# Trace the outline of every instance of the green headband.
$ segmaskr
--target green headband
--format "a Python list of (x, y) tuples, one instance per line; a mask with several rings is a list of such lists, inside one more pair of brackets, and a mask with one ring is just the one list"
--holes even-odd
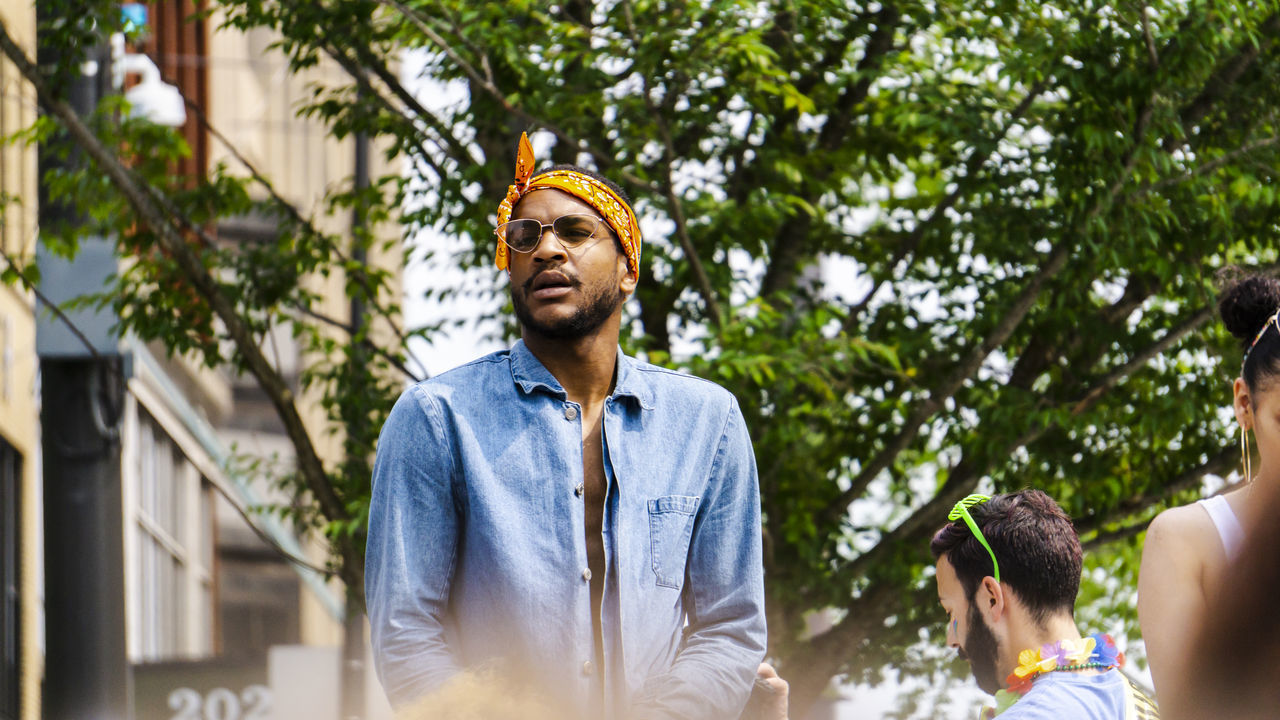
[(995, 555), (987, 541), (968, 511), (970, 507), (989, 501), (992, 497), (979, 494), (972, 494), (956, 503), (948, 515), (948, 520), (953, 522), (962, 519), (972, 532), (974, 536), (990, 555), (993, 565), (995, 579), (999, 584), (1000, 580), (999, 566)]

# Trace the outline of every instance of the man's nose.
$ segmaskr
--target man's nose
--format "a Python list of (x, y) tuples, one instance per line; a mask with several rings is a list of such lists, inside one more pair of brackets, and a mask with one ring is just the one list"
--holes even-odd
[(533, 259), (545, 261), (565, 257), (568, 253), (551, 225), (545, 225), (542, 230), (539, 240), (532, 253)]

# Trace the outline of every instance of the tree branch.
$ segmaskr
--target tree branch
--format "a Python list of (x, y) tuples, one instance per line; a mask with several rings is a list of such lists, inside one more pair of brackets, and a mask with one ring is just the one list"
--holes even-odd
[[(662, 160), (665, 183), (664, 193), (670, 206), (672, 217), (680, 243), (694, 276), (695, 281), (706, 308), (707, 313), (714, 326), (720, 327), (725, 320), (709, 278), (689, 235), (682, 202), (675, 190), (672, 168), (673, 157), (675, 152), (670, 132), (665, 120), (665, 116), (654, 107), (651, 96), (651, 87), (648, 76), (642, 73), (642, 91), (646, 108), (659, 129), (664, 149)], [(630, 0), (625, 0), (622, 4), (633, 48), (638, 55), (640, 48)]]
[(980, 367), (987, 356), (1006, 341), (1028, 313), (1047, 283), (1065, 267), (1071, 251), (1070, 243), (1063, 241), (1057, 246), (1023, 288), (1009, 308), (1003, 313), (996, 325), (983, 341), (970, 349), (950, 375), (917, 404), (895, 436), (863, 467), (845, 492), (825, 510), (824, 517), (829, 521), (846, 511), (849, 504), (863, 493), (874, 478), (892, 463), (899, 453), (914, 440), (925, 421), (936, 413), (943, 405)]
[[(829, 685), (831, 679), (847, 661), (851, 653), (885, 618), (885, 613), (873, 611), (859, 612), (855, 610), (847, 613), (839, 623), (794, 650), (790, 657), (803, 660), (804, 672), (788, 676), (791, 701), (790, 716), (797, 718), (808, 717), (813, 703)], [(889, 583), (879, 583), (866, 588), (851, 604), (857, 608), (874, 608), (887, 604), (894, 604), (898, 590)], [(785, 671), (787, 661), (780, 663)]]
[[(989, 463), (975, 464), (967, 456), (955, 467), (941, 491), (900, 524), (882, 536), (875, 546), (849, 563), (840, 574), (857, 578), (904, 543), (924, 543), (931, 524), (941, 524), (947, 510), (957, 501), (975, 489), (980, 478), (987, 472)], [(1183, 472), (1161, 486), (1161, 490), (1125, 501), (1106, 518), (1093, 518), (1077, 523), (1077, 530), (1083, 534), (1095, 529), (1112, 518), (1130, 513), (1191, 487), (1209, 473), (1221, 473), (1236, 461), (1234, 449), (1228, 448), (1200, 466)], [(820, 651), (819, 644), (828, 648), (851, 647), (868, 633), (855, 620), (862, 615), (865, 593), (844, 606), (845, 619), (815, 640), (804, 652), (822, 657), (832, 653)], [(1153, 346), (1134, 354), (1147, 359), (1156, 356), (1155, 347), (1171, 348), (1175, 337), (1180, 340), (1201, 322), (1199, 312), (1172, 329)], [(1001, 457), (1033, 442), (1054, 427), (1056, 422), (1042, 425), (1029, 424), (1022, 435), (987, 457)], [(1102, 385), (1114, 385), (1114, 376), (1121, 374), (1113, 371), (1098, 385), (1085, 394), (1085, 398), (1073, 408), (1073, 413), (1078, 414), (1094, 404), (1103, 396)], [(1147, 524), (1142, 523), (1106, 535), (1100, 542), (1108, 542), (1140, 532)], [(1037, 406), (1048, 405), (1048, 398), (1041, 398)], [(1132, 361), (1124, 366), (1130, 372), (1135, 366)], [(828, 662), (837, 662), (833, 655)]]
[[(354, 79), (358, 87), (394, 115), (409, 120), (406, 113), (395, 107), (384, 95), (376, 89), (370, 81), (369, 75), (361, 65), (341, 51), (338, 47), (322, 38), (317, 38), (318, 43), (327, 55), (341, 66), (346, 73)], [(412, 144), (413, 154), (431, 165), (438, 173), (443, 171), (441, 167), (419, 143)], [(427, 136), (414, 127), (415, 134), (434, 143), (447, 157), (451, 153), (441, 145), (441, 141)], [(423, 121), (435, 129), (432, 125), (433, 115), (423, 116)], [(445, 144), (457, 144), (457, 140), (448, 135), (444, 140)], [(462, 147), (463, 158), (470, 161), (470, 155)]]
[(834, 151), (844, 142), (845, 136), (854, 119), (853, 109), (865, 102), (873, 82), (878, 78), (872, 73), (879, 70), (885, 56), (894, 49), (894, 39), (901, 16), (898, 8), (886, 2), (875, 15), (876, 27), (868, 38), (865, 50), (855, 69), (859, 81), (844, 89), (819, 134), (818, 143), (819, 150)]
[[(830, 520), (846, 510), (849, 504), (863, 493), (872, 480), (914, 439), (923, 423), (941, 408), (943, 402), (958, 390), (962, 383), (980, 367), (983, 359), (1009, 336), (1029, 310), (1044, 283), (1062, 269), (1069, 254), (1067, 243), (1063, 242), (1040, 269), (1015, 303), (1011, 312), (1002, 317), (995, 330), (982, 344), (975, 348), (945, 382), (926, 399), (919, 403), (897, 435), (859, 472), (848, 489), (825, 512), (826, 519)], [(1146, 121), (1141, 116), (1138, 120), (1140, 133), (1134, 138), (1124, 167), (1107, 194), (1097, 200), (1086, 215), (1083, 225), (1087, 227), (1108, 206), (1114, 203), (1136, 161), (1138, 147), (1146, 130), (1149, 113), (1144, 113)], [(874, 288), (862, 301), (867, 301), (876, 292)]]
[[(365, 45), (352, 43), (343, 45), (356, 53), (359, 64), (352, 63), (348, 67), (349, 59), (345, 54), (338, 53), (339, 45), (334, 39), (346, 40), (345, 34), (327, 32), (323, 43), (328, 54), (338, 60), (352, 77), (368, 85), (366, 69), (371, 69), (388, 90), (411, 112), (413, 117), (424, 121), (448, 146), (454, 159), (460, 163), (478, 164), (482, 161), (473, 156), (468, 148), (459, 141), (450, 129), (445, 127), (442, 121), (422, 105), (417, 100), (390, 71), (383, 59), (374, 53)], [(379, 94), (385, 106), (391, 107)], [(335, 53), (342, 54), (342, 59), (336, 58)]]
[(1208, 322), (1213, 316), (1214, 310), (1212, 306), (1204, 307), (1171, 329), (1156, 342), (1132, 356), (1128, 362), (1114, 369), (1098, 381), (1072, 408), (1072, 415), (1078, 415), (1094, 405), (1104, 394), (1112, 389), (1123, 379), (1162, 353), (1171, 348), (1188, 335)]
[[(328, 238), (308, 219), (304, 218), (294, 205), (279, 194), (272, 182), (219, 131), (212, 124), (201, 108), (184, 96), (184, 102), (195, 115), (200, 125), (224, 146), (227, 150), (250, 174), (255, 181), (265, 189), (276, 205), (284, 210), (294, 222), (304, 227), (314, 236)], [(355, 279), (365, 291), (378, 316), (383, 319), (415, 362), (418, 358), (412, 357), (407, 337), (396, 321), (395, 316), (378, 300), (378, 295), (369, 284), (367, 276), (358, 272)], [(375, 348), (399, 370), (414, 381), (423, 379), (407, 369), (404, 364), (393, 359), (383, 351)], [(337, 242), (329, 242), (330, 248), (344, 263), (350, 263), (350, 258)], [(293, 307), (302, 312), (311, 313), (299, 303), (294, 303)], [(331, 323), (350, 331), (350, 327), (331, 321)]]
[(469, 41), (463, 33), (456, 14), (444, 3), (437, 0), (435, 7), (448, 19), (450, 28), (468, 50), (479, 57), (481, 66), (484, 72), (484, 78), (492, 84), (494, 79), (491, 63), (487, 54), (479, 47)]
[[(1213, 105), (1217, 103), (1256, 60), (1264, 49), (1270, 46), (1270, 42), (1255, 43), (1246, 41), (1244, 49), (1211, 75), (1200, 93), (1180, 114), (1184, 129), (1188, 131), (1208, 114)], [(1274, 14), (1260, 24), (1259, 29), (1260, 34), (1274, 36), (1280, 33), (1280, 14)]]
[[(350, 519), (345, 507), (336, 495), (294, 402), (293, 393), (262, 353), (250, 329), (236, 312), (234, 303), (222, 293), (216, 280), (178, 230), (165, 216), (174, 210), (169, 202), (135, 176), (89, 129), (70, 105), (53, 94), (39, 70), (9, 35), (5, 23), (0, 20), (0, 49), (34, 88), (41, 105), (58, 120), (74, 140), (134, 208), (139, 220), (155, 232), (161, 249), (167, 253), (222, 322), (250, 370), (273, 403), (295, 448), (300, 473), (325, 516), (332, 521), (346, 521)], [(341, 576), (354, 596), (362, 586), (363, 559), (349, 540), (337, 541), (342, 563)], [(201, 240), (211, 245), (214, 241), (201, 229), (197, 228)]]
[(497, 101), (502, 108), (528, 123), (545, 128), (558, 138), (583, 152), (589, 153), (601, 168), (614, 168), (622, 179), (636, 187), (644, 189), (656, 195), (666, 195), (661, 188), (621, 167), (616, 158), (606, 154), (584, 141), (576, 139), (557, 126), (534, 115), (520, 106), (510, 102), (495, 84), (477, 71), (475, 67), (464, 58), (437, 32), (432, 28), (415, 12), (397, 0), (376, 0), (381, 4), (395, 8), (426, 36), (434, 44), (438, 47), (480, 88)]
[(874, 284), (860, 300), (850, 308), (844, 324), (845, 332), (855, 332), (861, 314), (871, 300), (891, 278), (897, 267), (914, 254), (925, 233), (957, 203), (977, 174), (1009, 132), (1027, 113), (1037, 97), (1047, 89), (1051, 79), (1045, 78), (1035, 84), (1013, 110), (1008, 121), (995, 136), (985, 143), (985, 149), (979, 149), (976, 142), (974, 149), (966, 163), (964, 176), (956, 179), (956, 187), (937, 205), (932, 209), (929, 216), (917, 224), (898, 246), (893, 257), (887, 265), (888, 272), (885, 278)]
[[(1128, 180), (1137, 162), (1140, 149), (1150, 125), (1158, 95), (1158, 91), (1153, 89), (1139, 112), (1131, 135), (1133, 139), (1123, 159), (1121, 172), (1117, 175), (1109, 192), (1109, 196), (1114, 200), (1118, 195), (1120, 190)], [(1100, 204), (1097, 208), (1102, 209)]]
[(286, 549), (272, 536), (259, 526), (257, 520), (251, 516), (251, 511), (242, 505), (239, 498), (235, 497), (218, 481), (209, 483), (228, 503), (240, 516), (255, 535), (279, 555), (289, 562), (327, 578), (336, 575), (335, 571), (318, 566)]
[[(877, 561), (882, 547), (900, 542), (911, 533), (919, 531), (930, 519), (943, 517), (943, 511), (972, 491), (983, 473), (987, 472), (988, 464), (974, 466), (967, 454), (951, 473), (943, 487), (935, 497), (901, 524), (885, 535), (875, 547), (851, 561), (844, 572), (855, 577), (866, 567)], [(1112, 388), (1124, 377), (1172, 346), (1206, 321), (1201, 310), (1185, 319), (1154, 344), (1135, 353), (1129, 362), (1104, 376), (1098, 383), (1083, 393), (1083, 398), (1074, 405), (1071, 412), (1077, 416), (1091, 408), (1105, 395), (1105, 390)], [(1019, 447), (1029, 445), (1058, 425), (1055, 421), (1040, 426), (1030, 422), (1022, 434), (990, 457), (1007, 456)], [(1037, 410), (1049, 406), (1050, 398), (1042, 396), (1036, 404)], [(1278, 263), (1268, 267), (1271, 272), (1280, 267)], [(1180, 475), (1176, 483), (1185, 482)]]
[(1164, 179), (1153, 183), (1149, 182), (1145, 183), (1123, 198), (1125, 202), (1135, 200), (1153, 192), (1188, 181), (1197, 177), (1210, 173), (1240, 157), (1280, 143), (1280, 136), (1272, 136), (1249, 143), (1201, 165), (1192, 170), (1180, 175)]
[(1154, 38), (1152, 33), (1148, 11), (1149, 7), (1147, 3), (1143, 2), (1140, 7), (1141, 23), (1143, 31), (1143, 35), (1148, 53), (1150, 66), (1153, 71), (1159, 68), (1159, 57), (1155, 45)]
[[(1065, 337), (1052, 333), (1037, 333), (1031, 338), (1014, 365), (1007, 384), (1012, 387), (1030, 390), (1036, 380), (1050, 364), (1078, 350), (1085, 340), (1083, 334), (1071, 334)], [(1098, 324), (1114, 326), (1123, 321), (1152, 294), (1149, 284), (1142, 276), (1135, 274), (1130, 276), (1123, 294), (1117, 301), (1100, 309), (1095, 319)], [(1097, 346), (1091, 355), (1082, 362), (1071, 362), (1072, 367), (1092, 367), (1106, 350), (1106, 346)]]
[[(899, 542), (908, 533), (923, 527), (934, 512), (941, 519), (941, 508), (948, 508), (973, 489), (987, 468), (969, 465), (967, 456), (954, 470), (937, 496), (888, 534), (872, 549), (852, 561), (847, 572), (856, 576), (861, 569), (874, 561), (877, 550), (887, 542)], [(1073, 406), (1071, 413), (1077, 416), (1091, 408), (1105, 395), (1105, 389), (1116, 386), (1117, 382), (1138, 367), (1137, 358), (1143, 358), (1143, 364), (1173, 345), (1203, 323), (1201, 310), (1177, 325), (1153, 345), (1135, 353), (1132, 360), (1106, 376), (1083, 394), (1083, 398)], [(991, 457), (1006, 456), (1018, 448), (1031, 444), (1058, 424), (1051, 422), (1039, 427), (1030, 423), (1021, 435)], [(1197, 470), (1190, 470), (1171, 481), (1169, 495), (1178, 492), (1191, 482)], [(1131, 512), (1164, 495), (1149, 497), (1144, 496), (1121, 507), (1132, 505)], [(1049, 404), (1048, 397), (1041, 397), (1036, 407), (1043, 408)], [(1278, 262), (1267, 269), (1273, 271), (1280, 267)], [(1204, 467), (1218, 467), (1212, 463), (1207, 463)], [(1201, 472), (1196, 478), (1204, 476)]]
[[(853, 109), (865, 101), (884, 58), (894, 47), (894, 36), (901, 17), (896, 7), (886, 3), (876, 14), (876, 27), (868, 39), (864, 52), (855, 69), (859, 80), (842, 91), (820, 132), (815, 146), (809, 151), (817, 153), (828, 153), (836, 150), (842, 145), (854, 119)], [(813, 218), (806, 214), (793, 219), (785, 218), (775, 232), (770, 245), (769, 260), (759, 292), (765, 298), (792, 289), (805, 254), (804, 240), (813, 225)], [(808, 201), (815, 204), (824, 189), (822, 185), (834, 168), (829, 168), (811, 179), (809, 186), (819, 188), (809, 194)], [(774, 126), (793, 125), (799, 113), (788, 110), (785, 123), (782, 118), (775, 118)], [(801, 138), (798, 133), (794, 144), (801, 145)], [(789, 38), (789, 33), (781, 33)]]
[(14, 271), (24, 288), (35, 295), (38, 300), (50, 310), (85, 348), (93, 359), (97, 361), (103, 360), (102, 356), (83, 332), (59, 306), (51, 300), (26, 276), (21, 267), (7, 251), (2, 243), (0, 243), (0, 255)]
[[(419, 382), (427, 378), (418, 375), (410, 370), (403, 362), (367, 339), (356, 342), (359, 346), (372, 352), (386, 361), (405, 376), (415, 382)], [(355, 326), (298, 304), (294, 308), (300, 313), (343, 331), (353, 338), (358, 331)], [(421, 366), (426, 367), (415, 357), (411, 356), (412, 360)]]
[[(25, 275), (18, 264), (0, 243), (0, 255), (16, 273), (23, 287), (36, 296), (39, 301), (49, 308), (85, 348), (94, 360), (101, 360), (102, 356), (74, 322), (32, 282)], [(254, 533), (269, 546), (288, 561), (307, 569), (325, 576), (334, 575), (333, 571), (315, 565), (289, 552), (259, 526), (256, 521), (242, 505), (238, 498), (233, 497), (221, 483), (211, 483), (215, 489), (226, 499)]]
[(1125, 500), (1113, 513), (1106, 517), (1091, 518), (1075, 524), (1080, 535), (1097, 530), (1097, 535), (1082, 544), (1087, 551), (1141, 532), (1150, 524), (1151, 518), (1108, 531), (1100, 530), (1103, 525), (1119, 516), (1128, 515), (1168, 499), (1201, 483), (1206, 475), (1223, 475), (1240, 460), (1236, 447), (1227, 447), (1198, 466), (1182, 472), (1166, 483), (1161, 484), (1157, 491), (1147, 493)]

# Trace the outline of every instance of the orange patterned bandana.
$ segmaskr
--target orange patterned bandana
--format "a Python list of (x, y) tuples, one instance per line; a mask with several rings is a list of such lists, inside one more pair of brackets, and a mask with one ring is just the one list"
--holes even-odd
[[(535, 161), (533, 150), (526, 133), (522, 133), (518, 149), (515, 177), (497, 211), (497, 225), (509, 221), (514, 207), (525, 194), (538, 189), (553, 188), (567, 193), (587, 203), (597, 210), (617, 235), (625, 251), (629, 268), (638, 275), (641, 243), (641, 236), (637, 221), (629, 206), (612, 190), (595, 178), (573, 170), (557, 170), (542, 174), (530, 181)], [(495, 259), (498, 269), (507, 269), (510, 249), (499, 239)]]

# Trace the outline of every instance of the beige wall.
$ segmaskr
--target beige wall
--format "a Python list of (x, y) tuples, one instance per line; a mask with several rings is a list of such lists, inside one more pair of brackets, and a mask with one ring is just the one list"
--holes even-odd
[[(43, 672), (43, 661), (38, 644), (41, 595), (37, 581), (40, 576), (37, 491), (38, 415), (35, 400), (35, 378), (37, 365), (32, 297), (21, 289), (0, 284), (0, 433), (23, 457), (21, 487), (20, 567), (21, 646), (21, 714), (24, 720), (35, 720), (40, 717), (40, 685)], [(21, 144), (0, 146), (0, 191), (25, 201), (4, 205), (0, 241), (6, 255), (20, 262), (33, 256), (35, 247), (37, 182), (35, 151)], [(0, 72), (0, 136), (28, 126), (36, 119), (34, 92), (9, 62), (1, 61)], [(6, 0), (0, 3), (0, 17), (10, 35), (34, 58), (35, 3)], [(0, 269), (8, 264), (1, 258)]]

